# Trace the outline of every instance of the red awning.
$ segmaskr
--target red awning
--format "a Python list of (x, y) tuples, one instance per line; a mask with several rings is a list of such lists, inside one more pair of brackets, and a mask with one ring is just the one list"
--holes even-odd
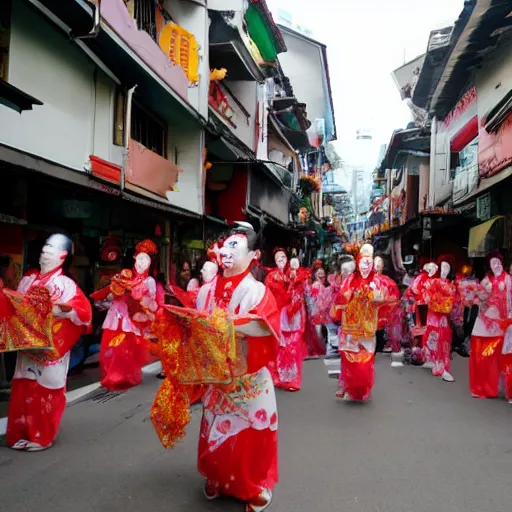
[(460, 152), (478, 136), (478, 116), (474, 116), (464, 127), (460, 129), (458, 133), (451, 139), (451, 152)]

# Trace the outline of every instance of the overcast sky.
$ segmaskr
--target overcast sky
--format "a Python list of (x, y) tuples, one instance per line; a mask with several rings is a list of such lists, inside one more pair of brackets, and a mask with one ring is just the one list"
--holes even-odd
[(399, 93), (391, 77), (391, 72), (407, 61), (425, 52), (430, 31), (452, 25), (462, 11), (464, 0), (266, 0), (273, 13), (279, 8), (293, 14), (293, 22), (307, 27), (313, 31), (313, 37), (327, 45), (338, 137), (337, 150), (350, 165), (350, 155), (356, 129), (369, 128), (373, 133), (376, 148), (389, 140), (393, 129), (405, 128), (410, 119), (408, 108), (401, 102)]

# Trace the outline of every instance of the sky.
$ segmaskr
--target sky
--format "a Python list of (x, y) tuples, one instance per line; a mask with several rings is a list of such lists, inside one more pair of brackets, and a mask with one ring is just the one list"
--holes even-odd
[(356, 165), (354, 153), (355, 131), (361, 128), (371, 130), (374, 140), (372, 156), (376, 165), (380, 145), (387, 143), (394, 129), (405, 128), (411, 119), (407, 105), (401, 101), (400, 95), (391, 76), (393, 70), (426, 51), (430, 31), (452, 25), (462, 11), (464, 0), (266, 0), (272, 12), (280, 8), (292, 14), (294, 24), (302, 25), (312, 31), (312, 37), (327, 45), (328, 56), (338, 137), (336, 148), (341, 157), (349, 164)]

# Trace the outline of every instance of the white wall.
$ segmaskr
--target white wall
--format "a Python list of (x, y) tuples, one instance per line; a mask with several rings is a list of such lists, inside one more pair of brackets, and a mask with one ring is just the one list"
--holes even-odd
[[(169, 126), (168, 141), (168, 159), (183, 169), (179, 177), (177, 185), (179, 192), (168, 192), (167, 197), (170, 203), (181, 208), (201, 214), (204, 212), (203, 181), (203, 162), (204, 132), (196, 126), (187, 127), (183, 126), (178, 127), (174, 126)], [(176, 148), (178, 153), (176, 158)]]
[[(241, 103), (250, 115), (248, 120), (246, 116), (233, 100), (227, 92), (226, 94), (229, 103), (235, 113), (233, 120), (236, 126), (234, 129), (229, 123), (225, 123), (239, 139), (251, 150), (255, 150), (255, 127), (257, 111), (256, 111), (258, 83), (251, 81), (231, 81), (225, 80), (225, 82), (234, 95)], [(221, 119), (225, 122), (222, 116)], [(221, 86), (223, 82), (220, 82)]]
[(499, 46), (488, 56), (484, 59), (481, 68), (477, 69), (476, 80), (476, 84), (478, 104), (478, 115), (480, 120), (486, 117), (490, 110), (494, 108), (512, 89), (512, 33), (501, 40)]
[(450, 120), (450, 113), (444, 121), (437, 120), (433, 124), (431, 139), (430, 183), (430, 189), (428, 201), (429, 206), (438, 206), (452, 196), (453, 186), (453, 182), (450, 178), (451, 141), (468, 123), (473, 118), (477, 115), (477, 101), (472, 101), (461, 114)]
[(14, 1), (13, 8), (8, 82), (43, 102), (44, 106), (34, 106), (33, 110), (19, 114), (6, 108), (0, 109), (0, 142), (24, 151), (77, 170), (83, 170), (91, 154), (118, 164), (122, 162), (122, 153), (113, 144), (113, 110), (114, 84), (99, 72), (97, 85), (94, 79), (95, 67), (85, 54), (58, 29), (23, 2)]
[(188, 101), (203, 117), (208, 118), (208, 112), (209, 68), (209, 46), (208, 41), (209, 23), (209, 19), (206, 7), (197, 4), (193, 2), (180, 0), (165, 0), (164, 5), (165, 9), (169, 12), (177, 24), (193, 34), (200, 46), (199, 51), (199, 68), (200, 80), (198, 85), (188, 89)]
[(319, 46), (301, 38), (283, 31), (283, 35), (288, 51), (279, 55), (279, 60), (286, 76), (290, 79), (295, 95), (299, 102), (306, 103), (308, 119), (312, 122), (312, 126), (309, 131), (315, 131), (315, 119), (327, 118), (327, 92), (324, 86), (324, 70), (322, 64), (322, 54)]

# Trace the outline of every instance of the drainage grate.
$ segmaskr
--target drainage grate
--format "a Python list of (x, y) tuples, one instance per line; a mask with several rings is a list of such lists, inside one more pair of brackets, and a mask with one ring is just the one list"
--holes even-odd
[(103, 404), (123, 394), (125, 392), (117, 391), (110, 391), (101, 389), (85, 399), (85, 401), (91, 401), (95, 403)]

